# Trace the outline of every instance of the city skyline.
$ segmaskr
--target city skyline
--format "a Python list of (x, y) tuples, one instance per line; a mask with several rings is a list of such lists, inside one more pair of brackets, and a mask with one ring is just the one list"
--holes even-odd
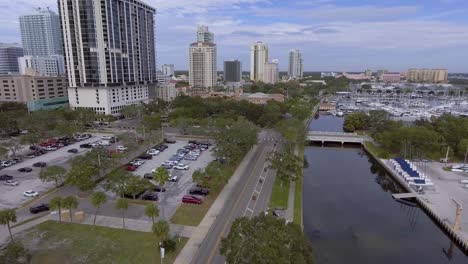
[[(410, 68), (446, 68), (451, 72), (468, 72), (468, 20), (462, 16), (468, 11), (468, 3), (462, 0), (396, 1), (361, 1), (321, 0), (288, 2), (280, 1), (248, 0), (232, 0), (222, 1), (212, 0), (192, 2), (188, 1), (163, 1), (147, 0), (146, 3), (158, 9), (158, 26), (156, 32), (158, 40), (157, 57), (157, 65), (174, 64), (176, 70), (188, 70), (186, 47), (197, 28), (198, 23), (207, 25), (217, 37), (218, 53), (218, 72), (223, 61), (237, 57), (243, 64), (245, 68), (249, 68), (249, 46), (256, 41), (263, 41), (269, 44), (271, 56), (280, 59), (280, 71), (287, 71), (288, 52), (291, 49), (301, 49), (304, 60), (304, 71), (363, 71), (367, 68), (374, 69), (388, 69), (392, 71), (405, 71)], [(56, 0), (39, 0), (32, 3), (25, 1), (18, 3), (4, 3), (0, 12), (3, 24), (2, 42), (20, 42), (20, 38), (18, 16), (29, 12), (36, 7), (50, 7), (53, 11), (57, 11)]]

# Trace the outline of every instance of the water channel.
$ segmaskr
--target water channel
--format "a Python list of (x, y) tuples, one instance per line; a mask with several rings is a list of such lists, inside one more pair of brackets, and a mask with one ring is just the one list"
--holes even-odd
[[(419, 207), (413, 207), (396, 202), (390, 194), (403, 191), (401, 187), (374, 161), (360, 147), (320, 146), (309, 146), (304, 150), (309, 166), (304, 172), (303, 212), (305, 233), (312, 243), (317, 264), (361, 264), (365, 263), (394, 264), (415, 264), (468, 263), (467, 257)], [(342, 131), (343, 118), (331, 116), (321, 116), (310, 124), (309, 130), (334, 131)]]

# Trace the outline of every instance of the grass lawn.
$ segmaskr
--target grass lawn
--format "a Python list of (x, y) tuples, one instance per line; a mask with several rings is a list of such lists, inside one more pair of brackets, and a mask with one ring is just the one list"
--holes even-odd
[(286, 209), (288, 205), (289, 187), (290, 183), (289, 179), (288, 181), (281, 181), (279, 177), (276, 177), (275, 180), (270, 200), (269, 208), (271, 209), (276, 208), (282, 208)]
[[(53, 221), (48, 221), (24, 232), (21, 239), (27, 248), (29, 248), (32, 254), (32, 263), (38, 264), (81, 263), (159, 263), (159, 251), (156, 246), (156, 237), (151, 233), (140, 232), (134, 231), (69, 223), (60, 223)], [(181, 238), (181, 242), (177, 244), (176, 252), (166, 253), (164, 263), (172, 263), (186, 242), (188, 238)]]

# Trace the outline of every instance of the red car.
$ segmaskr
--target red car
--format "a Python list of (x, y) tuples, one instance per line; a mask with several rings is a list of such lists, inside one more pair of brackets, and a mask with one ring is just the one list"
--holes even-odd
[(133, 165), (129, 165), (131, 164), (125, 166), (125, 170), (130, 171), (135, 171), (138, 167)]
[(202, 202), (203, 201), (199, 198), (195, 196), (189, 195), (184, 195), (182, 199), (183, 204), (184, 203), (197, 204), (201, 204)]

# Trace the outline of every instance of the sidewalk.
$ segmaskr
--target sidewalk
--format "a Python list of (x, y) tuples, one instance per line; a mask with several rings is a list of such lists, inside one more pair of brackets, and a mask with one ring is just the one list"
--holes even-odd
[[(17, 227), (11, 229), (13, 236), (16, 234), (33, 227), (37, 225), (46, 221), (51, 220), (54, 218), (52, 215), (48, 214), (44, 216), (27, 223), (21, 225)], [(10, 241), (10, 236), (7, 228), (6, 225), (4, 227), (0, 228), (0, 246)], [(16, 224), (17, 223), (12, 223), (12, 225)]]
[(250, 159), (251, 159), (257, 148), (257, 146), (253, 146), (255, 147), (249, 151), (240, 164), (233, 175), (223, 189), (209, 210), (206, 214), (202, 221), (194, 231), (192, 235), (182, 250), (179, 254), (174, 262), (176, 264), (186, 264), (191, 262), (199, 247), (203, 241), (205, 237), (209, 231), (217, 216), (221, 211), (223, 209), (226, 202), (232, 191), (240, 179), (240, 175), (241, 176)]

